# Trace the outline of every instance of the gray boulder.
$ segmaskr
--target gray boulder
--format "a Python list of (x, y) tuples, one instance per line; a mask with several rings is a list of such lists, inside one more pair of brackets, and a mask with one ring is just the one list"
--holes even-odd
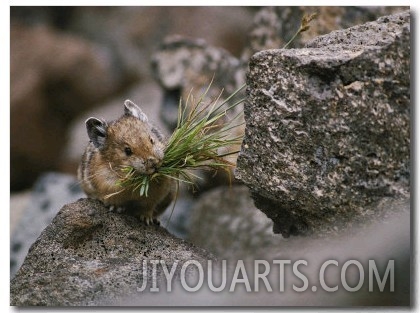
[(379, 219), (395, 208), (378, 204), (387, 198), (400, 199), (409, 198), (410, 160), (410, 15), (408, 11), (399, 14), (383, 17), (373, 22), (338, 31), (316, 38), (303, 49), (279, 50), (268, 50), (255, 54), (251, 59), (247, 76), (248, 90), (248, 101), (245, 106), (246, 132), (238, 162), (236, 176), (250, 187), (256, 205), (274, 221), (274, 231), (286, 237), (292, 234), (327, 234), (337, 232), (356, 223)]
[[(145, 226), (132, 216), (109, 212), (98, 200), (82, 199), (74, 203), (64, 206), (46, 229), (32, 246), (22, 266), (11, 281), (11, 305), (24, 306), (42, 305), (49, 306), (116, 305), (122, 305), (122, 299), (130, 298), (137, 299), (137, 305), (141, 305), (141, 297), (152, 287), (163, 287), (162, 265), (156, 266), (157, 274), (153, 274), (153, 267), (151, 260), (164, 261), (169, 272), (176, 261), (180, 263), (191, 260), (207, 264), (213, 257), (205, 251), (172, 236), (164, 229), (158, 226)], [(177, 265), (173, 281), (178, 279), (181, 265)], [(188, 267), (186, 274), (192, 276), (194, 267)]]
[(266, 215), (256, 208), (250, 194), (249, 189), (245, 186), (236, 185), (229, 188), (222, 186), (214, 189), (202, 194), (194, 204), (191, 210), (191, 220), (188, 240), (194, 244), (204, 248), (217, 256), (218, 259), (243, 259), (247, 257), (252, 256), (256, 258), (264, 255), (269, 248), (274, 246), (284, 239), (279, 235), (274, 235), (272, 231), (273, 223)]
[(154, 55), (152, 61), (153, 75), (162, 87), (164, 91), (161, 114), (162, 120), (167, 124), (170, 129), (174, 129), (177, 125), (178, 109), (180, 98), (185, 102), (191, 92), (195, 99), (199, 99), (212, 81), (211, 87), (208, 92), (205, 99), (215, 99), (224, 91), (222, 98), (232, 93), (245, 83), (245, 65), (224, 49), (211, 46), (201, 39), (190, 39), (180, 36), (168, 36), (162, 43)]

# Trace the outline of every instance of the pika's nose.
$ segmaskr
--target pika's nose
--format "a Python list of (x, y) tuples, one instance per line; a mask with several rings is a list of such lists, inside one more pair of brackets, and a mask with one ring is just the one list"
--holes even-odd
[(161, 161), (154, 157), (149, 157), (147, 160), (147, 164), (149, 168), (153, 168), (156, 169), (161, 165)]

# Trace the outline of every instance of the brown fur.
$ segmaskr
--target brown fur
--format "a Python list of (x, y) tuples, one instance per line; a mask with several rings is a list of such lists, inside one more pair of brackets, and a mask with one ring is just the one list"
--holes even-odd
[[(168, 178), (163, 178), (153, 181), (150, 185), (147, 196), (140, 196), (138, 190), (125, 189), (117, 185), (118, 180), (125, 174), (120, 170), (126, 166), (133, 166), (139, 173), (152, 174), (162, 162), (164, 147), (163, 136), (146, 121), (144, 122), (132, 115), (126, 114), (108, 125), (104, 122), (106, 133), (105, 140), (99, 147), (94, 145), (92, 138), (86, 149), (78, 170), (78, 175), (82, 188), (89, 197), (101, 200), (105, 205), (122, 209), (128, 209), (128, 212), (137, 216), (148, 224), (157, 218), (166, 208), (174, 198), (175, 188), (175, 181)], [(129, 147), (132, 153), (128, 156), (124, 150)]]

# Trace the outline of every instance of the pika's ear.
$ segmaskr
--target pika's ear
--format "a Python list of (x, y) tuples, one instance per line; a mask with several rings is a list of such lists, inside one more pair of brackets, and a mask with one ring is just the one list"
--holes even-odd
[(104, 146), (106, 138), (107, 128), (108, 126), (106, 122), (93, 117), (90, 118), (85, 121), (86, 124), (87, 132), (90, 139), (96, 148), (101, 148)]
[(126, 115), (130, 115), (135, 117), (139, 119), (143, 122), (148, 122), (148, 118), (144, 112), (134, 103), (130, 100), (126, 100), (124, 103), (124, 111)]

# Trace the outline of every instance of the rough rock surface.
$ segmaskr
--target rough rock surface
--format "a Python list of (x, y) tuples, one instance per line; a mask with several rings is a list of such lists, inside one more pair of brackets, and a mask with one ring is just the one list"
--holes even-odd
[[(153, 275), (151, 263), (147, 263), (146, 274), (143, 268), (143, 260), (164, 260), (169, 271), (176, 259), (182, 263), (191, 259), (203, 263), (212, 258), (207, 252), (170, 235), (166, 230), (158, 226), (145, 226), (131, 216), (109, 212), (98, 200), (81, 199), (76, 202), (63, 207), (51, 223), (32, 246), (24, 263), (11, 282), (11, 305), (25, 306), (34, 305), (60, 306), (67, 305), (77, 306), (88, 305), (111, 305), (120, 302), (122, 298), (131, 297), (141, 302), (141, 294), (138, 289), (142, 287), (143, 279), (147, 276), (147, 286), (153, 285)], [(160, 287), (162, 273), (158, 272), (155, 282)], [(175, 270), (179, 271), (180, 266)]]
[(268, 50), (255, 54), (250, 61), (250, 67), (247, 78), (248, 86), (248, 102), (245, 106), (246, 133), (239, 158), (236, 176), (251, 188), (257, 206), (274, 221), (274, 231), (285, 236), (315, 232), (323, 233), (336, 232), (357, 222), (378, 219), (388, 211), (386, 207), (375, 205), (386, 197), (409, 197), (410, 161), (410, 16), (409, 11), (381, 18), (376, 21), (331, 33), (313, 40), (307, 48), (294, 50)]
[[(65, 204), (74, 202), (81, 198), (86, 196), (80, 187), (80, 185), (75, 175), (70, 175), (54, 172), (50, 172), (43, 175), (38, 178), (31, 191), (22, 195), (12, 195), (11, 202), (18, 201), (15, 197), (23, 197), (23, 207), (19, 209), (19, 205), (10, 205), (11, 209), (10, 213), (11, 221), (10, 260), (10, 273), (12, 278), (24, 261), (29, 249), (43, 231), (51, 222), (58, 212)], [(190, 219), (193, 200), (187, 196), (185, 191), (181, 189), (173, 212), (171, 204), (160, 218), (161, 224), (172, 234), (179, 238), (185, 239), (190, 229)]]

